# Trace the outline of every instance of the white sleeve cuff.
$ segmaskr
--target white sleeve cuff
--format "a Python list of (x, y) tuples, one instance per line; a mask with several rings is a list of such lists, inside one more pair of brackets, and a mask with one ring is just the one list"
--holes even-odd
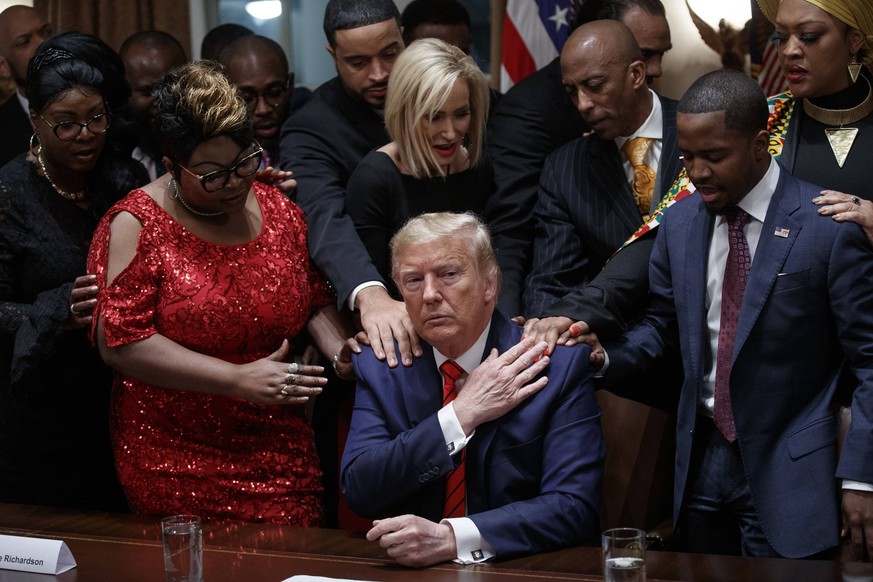
[(483, 538), (474, 522), (466, 517), (461, 518), (450, 518), (444, 519), (439, 523), (446, 523), (453, 529), (456, 541), (457, 555), (455, 562), (462, 564), (471, 564), (485, 561), (495, 556), (494, 550), (487, 541)]
[(873, 492), (873, 484), (855, 481), (847, 480), (843, 480), (842, 485), (842, 489), (856, 490), (860, 491)]
[(449, 403), (438, 411), (438, 419), (444, 438), (449, 455), (454, 455), (463, 449), (475, 433), (475, 429), (469, 436), (465, 435), (453, 409), (453, 403)]
[(610, 362), (608, 352), (604, 350), (604, 363), (600, 370), (599, 370), (594, 374), (594, 378), (598, 378), (599, 379), (604, 377), (608, 370)]
[(353, 312), (356, 310), (355, 305), (355, 301), (358, 293), (365, 288), (373, 286), (379, 286), (386, 290), (385, 285), (378, 281), (369, 281), (361, 284), (355, 287), (349, 297), (348, 301), (348, 305), (349, 309)]

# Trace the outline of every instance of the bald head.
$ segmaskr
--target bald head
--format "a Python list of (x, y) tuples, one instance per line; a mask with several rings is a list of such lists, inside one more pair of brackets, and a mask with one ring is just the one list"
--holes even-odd
[(174, 68), (187, 62), (187, 57), (184, 49), (175, 37), (163, 31), (152, 30), (138, 32), (125, 39), (119, 52), (125, 67), (125, 76), (131, 87), (130, 108), (135, 118), (142, 123), (149, 124), (156, 114), (156, 103), (154, 92), (164, 74)]
[(569, 52), (582, 50), (587, 51), (592, 51), (605, 54), (611, 61), (624, 66), (636, 60), (642, 60), (642, 55), (639, 47), (630, 29), (619, 21), (609, 20), (598, 20), (581, 25), (570, 36), (566, 42), (562, 51), (562, 58)]
[(271, 39), (258, 35), (249, 35), (237, 39), (224, 48), (219, 57), (219, 61), (226, 69), (230, 70), (233, 61), (238, 59), (247, 60), (262, 60), (275, 59), (283, 70), (287, 73), (288, 67), (287, 58), (281, 46)]
[(20, 5), (16, 5), (8, 8), (0, 13), (0, 76), (13, 79), (19, 89), (23, 94), (26, 83), (27, 64), (37, 48), (52, 32), (51, 26), (45, 17), (38, 11), (31, 7)]
[(246, 101), (258, 141), (267, 149), (271, 156), (277, 154), (281, 127), (290, 112), (290, 100), (293, 94), (293, 74), (289, 74), (287, 57), (280, 45), (268, 38), (256, 35), (248, 35), (235, 40), (222, 51), (218, 60), (225, 68), (232, 83), (236, 85), (242, 98)]
[(574, 31), (568, 39), (561, 53), (562, 80), (566, 91), (584, 119), (598, 137), (608, 139), (629, 135), (638, 129), (649, 115), (652, 105), (651, 96), (646, 83), (646, 69), (641, 52), (631, 31), (622, 23), (610, 20), (599, 20), (582, 25)]

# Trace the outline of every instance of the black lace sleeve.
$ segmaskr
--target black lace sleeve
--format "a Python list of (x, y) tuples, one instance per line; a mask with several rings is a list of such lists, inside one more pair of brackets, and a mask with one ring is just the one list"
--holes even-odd
[(4, 369), (8, 371), (7, 388), (15, 389), (16, 385), (25, 381), (32, 372), (56, 354), (58, 341), (63, 335), (63, 326), (69, 315), (69, 298), (74, 279), (85, 272), (85, 258), (94, 220), (90, 213), (56, 195), (22, 155), (0, 170), (0, 335), (3, 347), (1, 356)]

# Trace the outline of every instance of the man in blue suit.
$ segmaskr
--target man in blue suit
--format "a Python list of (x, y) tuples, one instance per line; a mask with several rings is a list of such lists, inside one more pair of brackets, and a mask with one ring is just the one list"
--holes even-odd
[[(704, 76), (691, 86), (678, 105), (679, 144), (688, 174), (698, 193), (671, 206), (658, 230), (650, 268), (651, 301), (644, 321), (613, 343), (606, 342), (606, 384), (626, 387), (623, 379), (671, 350), (680, 350), (685, 374), (677, 413), (674, 515), (685, 550), (796, 558), (821, 554), (839, 543), (841, 500), (845, 532), (851, 525), (853, 539), (871, 541), (873, 462), (873, 302), (873, 255), (858, 225), (822, 220), (811, 201), (822, 189), (791, 177), (768, 153), (767, 104), (757, 84), (741, 73), (721, 70)], [(860, 381), (854, 395), (851, 426), (837, 451), (838, 418), (832, 402), (842, 366), (848, 365)], [(603, 351), (595, 346), (593, 360), (603, 361)]]
[[(366, 537), (378, 541), (401, 565), (422, 566), (453, 559), (467, 563), (596, 542), (604, 450), (587, 349), (559, 348), (550, 356), (542, 356), (547, 343), (521, 339), (521, 328), (494, 310), (501, 277), (487, 229), (471, 214), (435, 213), (413, 218), (392, 240), (393, 276), (417, 333), (423, 338), (424, 354), (409, 367), (390, 368), (367, 348), (353, 360), (359, 383), (350, 431), (342, 463), (342, 489), (352, 510), (377, 519)], [(456, 399), (443, 398), (457, 388)]]

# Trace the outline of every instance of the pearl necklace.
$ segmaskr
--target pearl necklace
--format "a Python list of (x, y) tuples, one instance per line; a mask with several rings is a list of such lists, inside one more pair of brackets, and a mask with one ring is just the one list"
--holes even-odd
[(58, 187), (54, 182), (47, 171), (42, 154), (41, 149), (37, 157), (38, 162), (44, 176), (48, 181), (52, 187), (59, 195), (65, 199), (79, 204), (85, 200), (86, 194), (84, 190), (76, 192), (67, 192)]
[(222, 211), (206, 212), (197, 210), (191, 207), (180, 194), (175, 178), (171, 178), (169, 185), (173, 188), (170, 197), (175, 200), (178, 200), (186, 210), (190, 213), (204, 217), (215, 217), (226, 213)]

